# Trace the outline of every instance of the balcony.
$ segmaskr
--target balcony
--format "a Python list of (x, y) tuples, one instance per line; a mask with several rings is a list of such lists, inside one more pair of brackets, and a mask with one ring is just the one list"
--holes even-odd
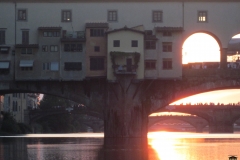
[(83, 31), (68, 31), (64, 30), (63, 29), (62, 34), (61, 42), (85, 42), (85, 32)]
[(112, 64), (112, 68), (113, 68), (115, 74), (120, 75), (132, 74), (136, 74), (136, 71), (138, 67), (138, 63), (140, 59), (140, 53), (134, 52), (128, 52), (112, 51), (114, 52), (110, 52), (111, 60)]

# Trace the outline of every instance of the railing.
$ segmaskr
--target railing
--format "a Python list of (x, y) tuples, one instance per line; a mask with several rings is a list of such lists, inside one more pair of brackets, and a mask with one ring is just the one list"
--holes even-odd
[(136, 74), (136, 72), (137, 66), (135, 65), (114, 65), (113, 68), (115, 72), (115, 74)]

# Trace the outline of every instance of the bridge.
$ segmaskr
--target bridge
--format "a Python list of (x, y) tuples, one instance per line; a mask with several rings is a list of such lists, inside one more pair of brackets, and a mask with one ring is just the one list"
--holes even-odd
[(104, 126), (103, 121), (103, 114), (101, 114), (98, 112), (84, 108), (78, 107), (69, 107), (67, 108), (63, 107), (59, 107), (61, 108), (54, 109), (50, 109), (42, 110), (38, 109), (34, 110), (25, 110), (24, 114), (26, 118), (25, 119), (25, 123), (30, 125), (30, 126), (36, 122), (36, 121), (40, 120), (45, 117), (57, 115), (62, 114), (72, 114), (83, 115), (87, 115), (90, 117), (94, 117), (94, 119), (92, 118), (85, 119), (82, 123), (91, 128), (93, 132), (99, 132), (103, 131)]
[[(231, 54), (228, 49), (228, 41), (235, 35), (239, 33), (240, 23), (236, 15), (240, 15), (239, 0), (230, 0), (226, 2), (222, 0), (211, 0), (207, 1), (193, 0), (184, 1), (176, 0), (152, 0), (147, 2), (140, 0), (124, 1), (106, 0), (100, 1), (90, 0), (86, 2), (82, 0), (69, 0), (67, 9), (63, 8), (65, 1), (59, 0), (57, 4), (55, 0), (37, 0), (33, 2), (26, 0), (0, 0), (0, 13), (5, 16), (1, 17), (0, 31), (1, 35), (0, 56), (0, 94), (28, 92), (48, 94), (66, 98), (89, 107), (99, 106), (99, 112), (103, 112), (104, 126), (104, 149), (106, 149), (106, 160), (116, 158), (114, 150), (110, 154), (110, 149), (120, 148), (124, 151), (119, 159), (129, 160), (134, 159), (143, 160), (147, 159), (146, 149), (147, 145), (148, 117), (152, 112), (157, 112), (174, 101), (195, 94), (213, 90), (232, 88), (240, 88), (240, 70), (227, 68), (227, 54)], [(220, 68), (196, 69), (183, 68), (182, 63), (182, 47), (185, 40), (191, 35), (198, 32), (210, 34), (218, 43), (220, 50)], [(211, 113), (218, 115), (228, 114), (228, 120), (218, 119), (200, 111), (200, 108), (197, 113), (208, 121), (212, 129), (211, 133), (224, 132), (231, 132), (234, 119), (229, 116), (237, 117), (234, 112), (238, 109), (215, 110)], [(195, 113), (192, 109), (178, 109), (178, 111)], [(136, 148), (136, 154), (132, 155), (132, 148)], [(221, 120), (228, 125), (219, 125)], [(119, 70), (121, 64), (125, 70)], [(104, 20), (104, 23), (99, 23), (98, 20)], [(126, 151), (131, 151), (131, 154), (126, 154)], [(132, 26), (130, 28), (122, 26)], [(128, 44), (133, 44), (130, 48)]]
[[(205, 119), (195, 116), (193, 116), (189, 115), (191, 116), (185, 115), (187, 116), (171, 115), (164, 115), (160, 116), (153, 116), (149, 117), (149, 122), (148, 124), (149, 128), (150, 128), (156, 124), (162, 122), (160, 121), (171, 120), (179, 120), (191, 125), (192, 126), (195, 128), (196, 132), (200, 133), (204, 131), (203, 130), (207, 125), (208, 127), (208, 123)], [(180, 125), (179, 127), (181, 127)]]
[(240, 106), (238, 105), (173, 105), (175, 106), (170, 106), (160, 109), (164, 112), (165, 111), (177, 112), (186, 113), (190, 114), (195, 115), (204, 119), (208, 122), (209, 128), (209, 132), (212, 133), (233, 133), (234, 131), (233, 126), (236, 121), (240, 118)]

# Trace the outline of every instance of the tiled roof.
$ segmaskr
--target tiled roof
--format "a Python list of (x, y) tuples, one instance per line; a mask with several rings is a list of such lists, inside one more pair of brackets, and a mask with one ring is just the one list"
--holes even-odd
[(183, 28), (181, 27), (155, 27), (156, 31), (158, 32), (171, 31), (175, 32), (176, 31), (183, 31)]
[(127, 31), (125, 30), (130, 31), (131, 31), (139, 33), (144, 34), (145, 32), (138, 30), (130, 28), (129, 29), (126, 25), (125, 27), (118, 29), (111, 30), (105, 33), (107, 33), (107, 34), (120, 31)]
[(61, 27), (39, 27), (38, 30), (61, 30), (63, 28)]
[(109, 26), (107, 22), (90, 22), (86, 23), (86, 28), (108, 28)]

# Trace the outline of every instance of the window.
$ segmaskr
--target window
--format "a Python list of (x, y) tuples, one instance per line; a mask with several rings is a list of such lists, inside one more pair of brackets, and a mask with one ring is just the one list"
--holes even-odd
[(82, 51), (82, 44), (77, 44), (73, 43), (75, 44), (64, 44), (64, 51), (67, 52), (78, 52)]
[(145, 49), (156, 49), (156, 41), (154, 41), (148, 40), (150, 41), (145, 41)]
[(44, 63), (43, 64), (43, 70), (50, 70), (50, 63), (48, 62)]
[(0, 61), (0, 74), (9, 74), (10, 68), (10, 62), (6, 61)]
[(59, 66), (58, 62), (47, 62), (43, 63), (43, 70), (59, 71), (57, 70), (59, 70)]
[(4, 30), (0, 30), (0, 44), (5, 44), (5, 31)]
[(18, 20), (25, 21), (27, 20), (27, 10), (25, 9), (18, 9)]
[(48, 52), (48, 46), (47, 45), (43, 45), (42, 48), (42, 52)]
[(153, 11), (152, 14), (152, 22), (162, 22), (162, 13), (163, 15), (162, 11)]
[(198, 22), (207, 22), (207, 11), (198, 11)]
[(172, 36), (172, 33), (168, 31), (164, 31), (163, 34), (164, 37), (168, 37)]
[(63, 10), (62, 13), (62, 22), (71, 22), (72, 20), (72, 15), (71, 10)]
[(0, 53), (6, 53), (4, 54), (9, 53), (9, 51), (10, 47), (8, 47), (0, 46)]
[(172, 52), (172, 42), (163, 42), (162, 45), (163, 46), (162, 51), (165, 52)]
[(95, 52), (100, 52), (100, 46), (95, 46), (94, 49)]
[(75, 70), (82, 70), (82, 63), (80, 62), (65, 62), (64, 68), (66, 71)]
[(156, 69), (156, 61), (152, 60), (147, 60), (149, 61), (145, 61), (145, 69), (148, 70), (152, 70)]
[(104, 33), (105, 35), (104, 30), (104, 29), (90, 29), (90, 37), (104, 37)]
[(138, 41), (136, 40), (132, 40), (131, 45), (133, 47), (138, 47)]
[(22, 33), (22, 44), (29, 44), (29, 31), (27, 30), (23, 30)]
[(60, 32), (58, 31), (44, 31), (43, 33), (43, 37), (60, 37)]
[(120, 47), (120, 40), (114, 40), (113, 43), (113, 47)]
[(164, 59), (163, 60), (163, 69), (165, 70), (172, 69), (172, 59), (170, 58), (166, 58)]
[(109, 22), (113, 22), (117, 21), (118, 17), (117, 12), (116, 10), (110, 10), (112, 11), (108, 11), (108, 20)]
[(21, 50), (21, 54), (33, 54), (32, 48), (22, 48)]
[(91, 57), (90, 60), (90, 70), (104, 70), (104, 57)]
[(51, 45), (50, 47), (50, 51), (53, 52), (58, 52), (58, 46), (56, 45)]

